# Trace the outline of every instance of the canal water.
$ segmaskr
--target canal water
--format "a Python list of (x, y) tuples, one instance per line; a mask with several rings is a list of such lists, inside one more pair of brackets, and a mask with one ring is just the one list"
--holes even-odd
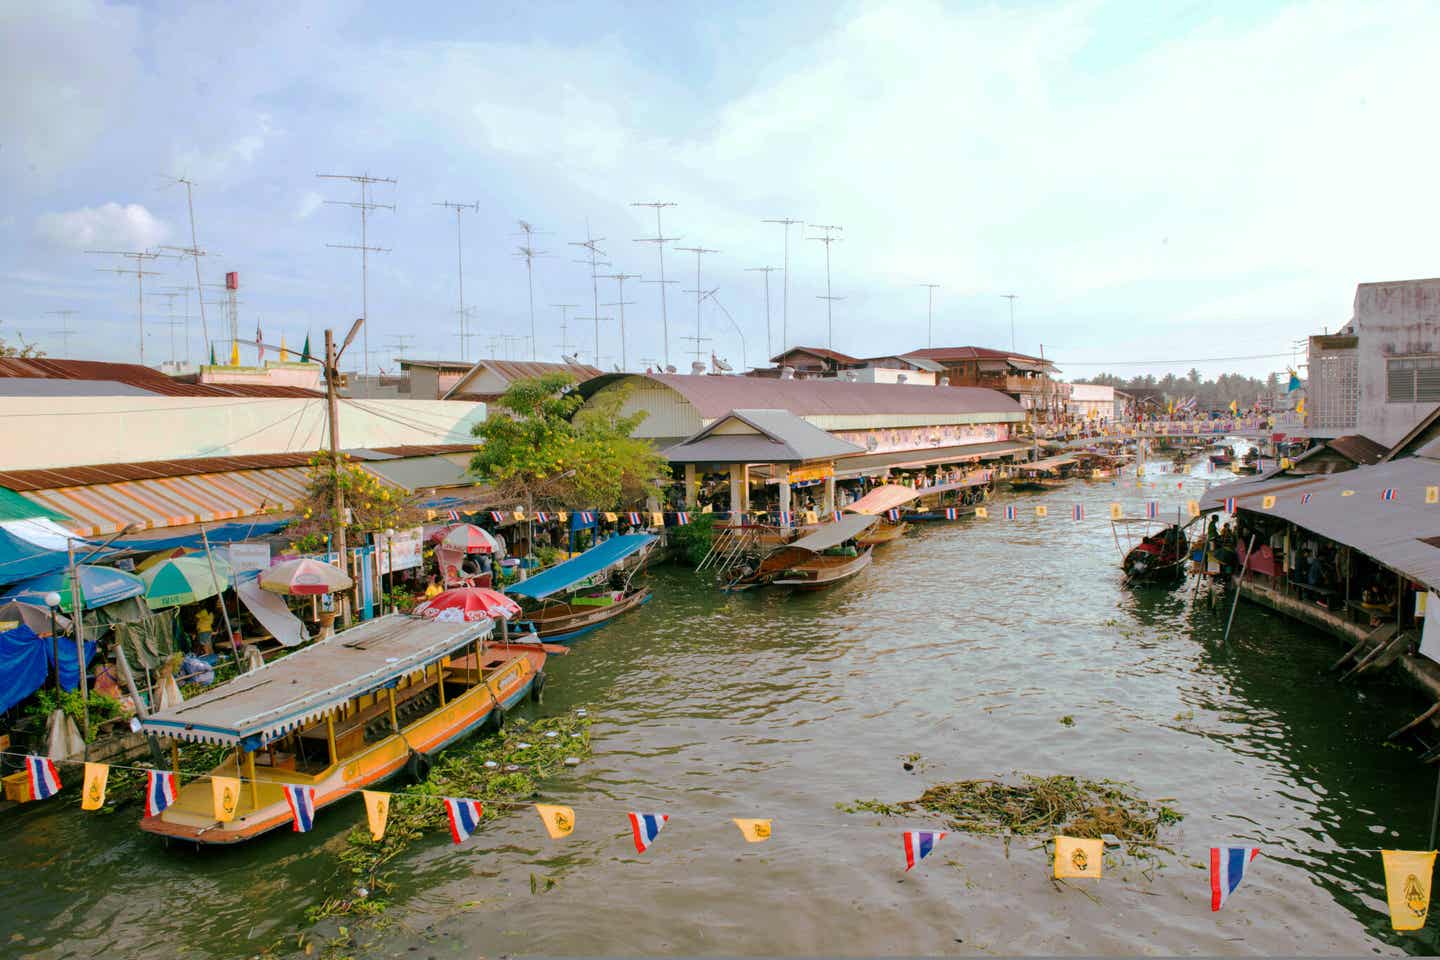
[[(1390, 677), (1342, 685), (1324, 671), (1340, 650), (1334, 641), (1253, 606), (1241, 605), (1229, 646), (1219, 646), (1227, 609), (1181, 589), (1124, 589), (1106, 505), (1117, 500), (1134, 516), (1149, 499), (1171, 514), (1206, 482), (1201, 467), (1193, 478), (1081, 482), (1051, 494), (1015, 497), (1021, 517), (932, 526), (881, 550), (869, 571), (832, 593), (720, 595), (677, 567), (652, 572), (655, 601), (552, 661), (542, 714), (587, 707), (595, 718), (593, 758), (544, 786), (548, 798), (576, 808), (576, 834), (552, 842), (529, 811), (503, 817), (460, 848), (438, 833), (395, 862), (392, 926), (363, 934), (358, 956), (460, 957), (537, 954), (1097, 954), (1435, 953), (1434, 928), (1404, 936), (1389, 931), (1379, 846), (1420, 849), (1427, 843), (1435, 772), (1383, 738), (1426, 704)], [(364, 810), (354, 800), (321, 812), (313, 834), (278, 833), (237, 851), (170, 849), (134, 828), (133, 817), (93, 817), (71, 806), (33, 804), (0, 818), (0, 895), (11, 957), (246, 957), (301, 925), (305, 909), (338, 889), (336, 854)], [(835, 805), (861, 798), (911, 800), (930, 783), (1015, 773), (1120, 779), (1185, 813), (1163, 836), (1177, 851), (1153, 868), (1125, 856), (1099, 882), (1052, 883), (1047, 855), (1033, 844), (951, 835), (916, 870), (905, 874), (899, 831), (938, 823), (842, 813)], [(1212, 843), (1256, 844), (1263, 852), (1223, 913), (1210, 913), (1205, 851)], [(671, 820), (647, 854), (636, 855), (624, 813), (667, 812)], [(745, 845), (730, 817), (773, 818), (772, 841)], [(1072, 503), (1084, 503), (1088, 519), (1071, 521)]]

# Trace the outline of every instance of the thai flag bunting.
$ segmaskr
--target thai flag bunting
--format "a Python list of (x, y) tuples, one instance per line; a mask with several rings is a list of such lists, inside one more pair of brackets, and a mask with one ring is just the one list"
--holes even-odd
[(640, 513), (636, 512), (629, 512), (628, 517), (629, 523), (633, 526), (639, 526), (641, 523)]
[(958, 512), (956, 508), (952, 507), (947, 507), (945, 510), (945, 519), (950, 520), (954, 520), (958, 519)]
[(932, 852), (936, 843), (945, 836), (947, 832), (919, 831), (907, 831), (902, 834), (902, 838), (907, 864), (906, 868), (907, 872)]
[(503, 523), (505, 518), (503, 513), (499, 511), (491, 511), (490, 514), (492, 521), (498, 524)]
[(1146, 505), (1146, 514), (1147, 518), (1154, 519), (1158, 517), (1158, 503), (1155, 501), (1148, 501)]
[(57, 769), (52, 759), (35, 755), (27, 755), (26, 761), (31, 797), (36, 800), (47, 799), (57, 793), (62, 788)]
[(1311, 498), (1311, 494), (1309, 493), (1301, 494), (1300, 501), (1301, 504), (1308, 504)]
[(594, 512), (583, 511), (578, 514), (581, 523), (589, 524), (594, 522)]
[(892, 523), (899, 522), (900, 516), (900, 510), (897, 508), (888, 509), (886, 516)]
[(146, 816), (157, 816), (173, 803), (177, 796), (176, 776), (173, 771), (150, 770), (148, 774), (146, 797)]
[(447, 511), (447, 520), (451, 522), (460, 522), (460, 515), (458, 511), (452, 509)]
[(1236, 511), (1236, 498), (1232, 497), (1227, 497), (1224, 501), (1224, 511), (1233, 515)]
[(842, 515), (840, 511), (836, 510), (833, 514), (833, 522), (840, 522)]
[(534, 515), (534, 521), (541, 523), (547, 523), (551, 517), (548, 513), (541, 511), (537, 511)]
[(1008, 506), (1004, 508), (1004, 519), (1009, 520), (1015, 520), (1017, 517), (1016, 507), (1012, 506)]
[(689, 512), (676, 512), (676, 524), (677, 526), (689, 524)]
[(1211, 847), (1210, 852), (1210, 880), (1212, 912), (1220, 910), (1228, 898), (1238, 887), (1243, 879), (1246, 869), (1259, 853), (1258, 847)]
[(1396, 499), (1396, 490), (1393, 488), (1385, 488), (1382, 493), (1382, 500), (1387, 501), (1391, 501)]
[(668, 814), (641, 813), (631, 812), (627, 814), (630, 821), (637, 853), (643, 854), (654, 841), (668, 820)]
[(292, 828), (294, 832), (307, 832), (313, 827), (315, 812), (315, 791), (313, 787), (295, 784), (285, 784), (284, 788), (285, 796), (293, 815)]
[(792, 512), (782, 511), (779, 514), (779, 521), (781, 526), (789, 526), (792, 522)]
[(443, 798), (449, 821), (453, 841), (457, 844), (464, 842), (479, 826), (483, 813), (483, 808), (480, 801), (469, 799)]
[(1072, 518), (1076, 521), (1080, 521), (1084, 519), (1084, 509), (1083, 505), (1078, 503), (1073, 505), (1072, 512)]

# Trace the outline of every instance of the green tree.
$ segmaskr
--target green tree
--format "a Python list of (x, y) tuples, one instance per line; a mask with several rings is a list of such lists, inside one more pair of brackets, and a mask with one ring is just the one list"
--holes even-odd
[(0, 357), (31, 358), (40, 358), (45, 356), (44, 352), (34, 344), (26, 341), (23, 336), (17, 334), (19, 346), (12, 346), (4, 337), (0, 335)]
[[(349, 521), (346, 527), (347, 541), (352, 548), (367, 542), (367, 535), (391, 528), (413, 527), (421, 522), (423, 515), (414, 497), (386, 483), (344, 458), (338, 478)], [(324, 548), (334, 529), (334, 494), (336, 474), (328, 451), (318, 451), (312, 457), (307, 469), (308, 484), (304, 499), (295, 506), (296, 518), (287, 530), (301, 552), (315, 552)]]
[(648, 442), (630, 436), (646, 415), (643, 411), (624, 417), (622, 410), (628, 391), (620, 388), (601, 392), (582, 410), (583, 399), (571, 389), (574, 379), (561, 372), (515, 382), (491, 407), (491, 415), (472, 429), (481, 442), (470, 468), (504, 498), (534, 508), (603, 509), (633, 506), (650, 496), (659, 496), (659, 484), (669, 465)]

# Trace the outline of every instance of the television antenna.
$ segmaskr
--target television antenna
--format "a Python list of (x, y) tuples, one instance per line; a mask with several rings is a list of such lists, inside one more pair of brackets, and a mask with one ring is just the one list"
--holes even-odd
[(547, 255), (545, 251), (536, 251), (533, 246), (533, 236), (537, 233), (531, 223), (520, 219), (518, 223), (525, 240), (517, 249), (516, 255), (524, 258), (527, 268), (527, 279), (529, 302), (531, 357), (532, 362), (536, 360), (536, 332), (533, 289), (533, 260)]
[(692, 291), (682, 291), (688, 293), (693, 292), (696, 296), (696, 336), (684, 338), (695, 342), (695, 358), (698, 363), (701, 359), (701, 342), (710, 338), (701, 338), (701, 304), (706, 292), (703, 288), (701, 282), (701, 259), (704, 254), (721, 252), (719, 250), (697, 246), (689, 248), (675, 248), (680, 252), (693, 252), (696, 256), (696, 288)]
[(1009, 301), (1009, 312), (1011, 335), (1011, 346), (1012, 354), (1016, 349), (1015, 327), (1014, 320), (1014, 301), (1019, 296), (1012, 293), (999, 295)]
[(619, 306), (619, 327), (621, 367), (628, 370), (628, 362), (626, 348), (626, 342), (624, 308), (628, 304), (635, 303), (624, 299), (623, 286), (625, 279), (639, 279), (640, 275), (627, 275), (622, 272), (612, 275), (606, 275), (605, 278), (617, 281), (619, 298), (616, 302), (603, 304), (608, 307)]
[(362, 262), (362, 314), (361, 318), (362, 348), (364, 360), (364, 372), (368, 375), (371, 369), (371, 355), (368, 345), (368, 331), (370, 327), (368, 312), (368, 254), (372, 252), (383, 253), (390, 252), (389, 248), (373, 247), (368, 244), (368, 217), (370, 210), (385, 209), (395, 212), (395, 204), (382, 204), (369, 199), (371, 186), (375, 184), (397, 184), (397, 179), (372, 177), (367, 174), (353, 175), (316, 174), (317, 178), (326, 179), (346, 180), (358, 184), (360, 188), (360, 202), (325, 200), (326, 204), (350, 207), (359, 211), (361, 226), (361, 241), (359, 245), (326, 243), (327, 247), (360, 251)]
[[(209, 255), (206, 250), (200, 248), (198, 244), (193, 204), (193, 189), (195, 182), (187, 177), (171, 177), (172, 182), (185, 185), (187, 196), (187, 207), (189, 215), (192, 243), (189, 248), (167, 247), (191, 257), (194, 264), (196, 286), (198, 290), (201, 283), (200, 258)], [(205, 302), (202, 295), (199, 305), (202, 323), (202, 335), (208, 344), (208, 324), (205, 312)], [(188, 361), (189, 338), (187, 331), (187, 363)], [(188, 293), (187, 295), (187, 321), (188, 319)]]
[(467, 314), (464, 300), (463, 281), (463, 255), (462, 212), (467, 210), (478, 213), (478, 201), (473, 203), (442, 201), (431, 204), (454, 210), (457, 230), (457, 269), (459, 304), (458, 314), (459, 322), (459, 337), (461, 348), (461, 361), (467, 360)]
[[(570, 357), (578, 358), (578, 344), (572, 344), (568, 342), (568, 309), (576, 309), (578, 305), (570, 304), (552, 304), (551, 306), (561, 310), (562, 318), (560, 326), (561, 332), (561, 341), (559, 346), (566, 363), (575, 363), (579, 360)], [(575, 354), (566, 354), (572, 346), (577, 348)]]
[(824, 236), (807, 238), (824, 244), (826, 251), (826, 295), (816, 297), (827, 301), (827, 349), (833, 350), (833, 302), (845, 298), (832, 296), (831, 285), (831, 262), (830, 249), (832, 244), (842, 239), (833, 235), (834, 231), (842, 231), (842, 227), (830, 225), (809, 224), (812, 228), (824, 231)]
[(770, 295), (769, 274), (780, 268), (772, 266), (763, 266), (752, 268), (746, 268), (746, 272), (763, 272), (765, 282), (765, 307), (767, 342), (766, 347), (766, 355), (767, 361), (773, 354), (773, 349), (771, 329)]
[(941, 285), (934, 283), (921, 283), (917, 285), (928, 289), (927, 314), (927, 348), (933, 348), (933, 291)]
[(669, 367), (668, 338), (668, 323), (666, 285), (679, 282), (665, 280), (663, 251), (665, 243), (682, 239), (678, 237), (664, 237), (661, 225), (661, 211), (666, 208), (678, 206), (673, 202), (634, 202), (631, 207), (649, 207), (655, 210), (657, 226), (656, 236), (649, 238), (637, 238), (634, 242), (655, 243), (657, 250), (659, 269), (659, 279), (641, 282), (659, 284), (662, 313), (662, 348), (665, 366)]
[[(741, 341), (742, 359), (741, 373), (748, 369), (747, 348), (745, 338), (742, 330), (731, 314), (718, 299), (718, 287), (707, 292), (705, 298), (711, 300), (730, 321)], [(730, 372), (730, 366), (717, 359), (714, 365), (723, 372)]]
[(59, 310), (48, 311), (46, 315), (60, 317), (60, 328), (55, 332), (62, 340), (62, 353), (68, 357), (69, 353), (68, 345), (70, 337), (76, 332), (70, 328), (69, 318), (79, 313), (74, 309), (63, 309)]
[(589, 265), (592, 282), (592, 298), (593, 316), (576, 319), (591, 319), (594, 323), (596, 368), (600, 367), (600, 347), (599, 326), (602, 319), (598, 313), (598, 267), (603, 266), (611, 266), (610, 262), (599, 259), (607, 254), (598, 246), (605, 238), (591, 236), (587, 221), (587, 241), (575, 241), (568, 244), (580, 247), (588, 252), (588, 258), (573, 262)]
[(161, 254), (157, 251), (134, 251), (88, 250), (89, 254), (120, 256), (134, 261), (134, 269), (126, 267), (96, 268), (98, 272), (110, 272), (120, 275), (134, 275), (137, 283), (137, 319), (139, 335), (139, 363), (145, 365), (143, 289), (145, 276), (161, 276), (158, 272), (144, 270), (144, 265), (159, 258)]
[(779, 218), (775, 219), (765, 219), (761, 222), (782, 225), (784, 229), (784, 242), (782, 310), (782, 353), (788, 350), (788, 270), (789, 266), (788, 249), (788, 235), (790, 227), (797, 224), (803, 225), (804, 221), (787, 218)]

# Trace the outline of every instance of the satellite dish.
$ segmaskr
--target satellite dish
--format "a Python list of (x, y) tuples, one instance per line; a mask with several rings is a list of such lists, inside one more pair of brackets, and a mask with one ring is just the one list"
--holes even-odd
[(665, 368), (665, 372), (668, 374), (675, 374), (678, 372), (677, 369), (674, 365), (667, 365)]
[(561, 355), (564, 362), (568, 364), (578, 364), (578, 354), (572, 354), (570, 355)]
[(731, 372), (733, 368), (725, 361), (716, 357), (712, 352), (712, 362), (719, 371), (726, 372)]
[(616, 365), (613, 365), (613, 371), (616, 372), (622, 372), (621, 368), (618, 364), (614, 364)]

